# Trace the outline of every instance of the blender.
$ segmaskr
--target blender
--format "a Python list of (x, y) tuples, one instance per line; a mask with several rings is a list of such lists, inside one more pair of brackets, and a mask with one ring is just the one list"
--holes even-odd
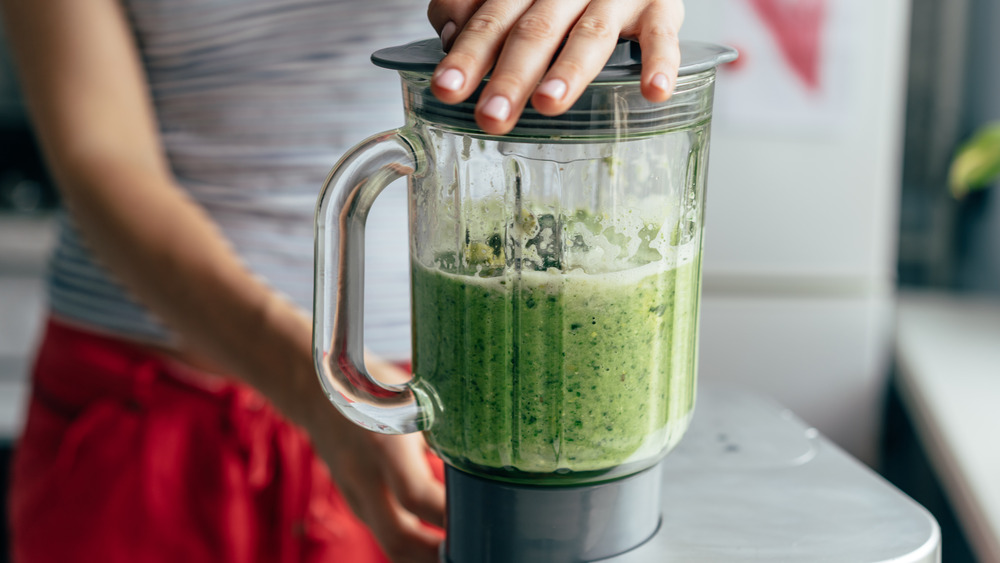
[[(404, 127), (371, 137), (347, 153), (330, 173), (319, 199), (316, 220), (314, 355), (322, 386), (338, 410), (361, 426), (380, 433), (424, 432), (429, 445), (446, 463), (447, 515), (443, 558), (451, 563), (615, 560), (660, 533), (660, 462), (685, 432), (694, 408), (705, 186), (715, 67), (736, 57), (733, 49), (705, 43), (681, 42), (682, 62), (673, 96), (664, 103), (647, 102), (638, 88), (641, 56), (637, 42), (621, 40), (604, 69), (565, 114), (549, 117), (527, 107), (514, 129), (503, 137), (483, 134), (472, 117), (478, 93), (457, 106), (441, 103), (430, 92), (431, 73), (444, 55), (436, 38), (377, 51), (374, 64), (401, 73), (406, 119)], [(363, 363), (364, 236), (368, 211), (383, 188), (402, 176), (408, 179), (410, 246), (413, 380), (403, 385), (386, 384), (371, 377)]]

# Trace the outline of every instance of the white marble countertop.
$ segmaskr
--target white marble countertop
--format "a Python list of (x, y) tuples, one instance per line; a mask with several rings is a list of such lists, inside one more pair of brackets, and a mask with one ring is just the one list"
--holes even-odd
[(1000, 298), (932, 292), (904, 292), (899, 297), (896, 351), (898, 361), (900, 391), (921, 440), (979, 560), (985, 562), (1000, 562)]

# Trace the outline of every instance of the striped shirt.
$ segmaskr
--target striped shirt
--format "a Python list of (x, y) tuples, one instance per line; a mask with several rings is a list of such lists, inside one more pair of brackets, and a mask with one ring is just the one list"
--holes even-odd
[[(403, 114), (398, 75), (373, 66), (368, 58), (375, 49), (431, 36), (424, 0), (126, 0), (125, 4), (144, 63), (167, 157), (178, 183), (207, 210), (251, 271), (308, 312), (312, 307), (313, 217), (317, 195), (330, 168), (350, 146), (374, 133), (402, 125)], [(49, 272), (50, 303), (54, 314), (106, 333), (169, 345), (174, 341), (168, 329), (135, 300), (94, 257), (67, 214), (60, 216), (60, 234)], [(393, 360), (409, 357), (408, 280), (405, 185), (399, 181), (379, 196), (368, 222), (366, 282), (366, 344), (376, 352)]]

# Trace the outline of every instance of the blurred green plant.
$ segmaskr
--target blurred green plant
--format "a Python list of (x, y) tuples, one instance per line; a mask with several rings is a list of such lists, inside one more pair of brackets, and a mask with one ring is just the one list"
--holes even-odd
[(951, 164), (949, 172), (949, 187), (952, 194), (956, 199), (961, 199), (969, 193), (978, 190), (988, 187), (1000, 177), (1000, 122), (995, 122), (984, 126), (978, 130), (972, 138), (959, 147)]

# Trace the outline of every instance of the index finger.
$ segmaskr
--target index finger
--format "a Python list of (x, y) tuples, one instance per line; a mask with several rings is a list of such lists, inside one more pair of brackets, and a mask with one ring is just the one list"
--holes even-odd
[(566, 111), (579, 97), (584, 90), (599, 73), (607, 62), (616, 45), (622, 26), (622, 15), (616, 15), (616, 11), (621, 9), (620, 0), (606, 0), (591, 3), (569, 32), (565, 45), (556, 60), (548, 70), (531, 99), (533, 107), (544, 115), (556, 115)]
[[(532, 105), (543, 115), (557, 115), (567, 110), (579, 97), (608, 59), (618, 36), (602, 32), (622, 9), (621, 0), (595, 0), (571, 31), (565, 47), (548, 71), (532, 98)], [(680, 63), (679, 43), (677, 33), (684, 16), (683, 4), (678, 0), (669, 0), (665, 2), (651, 2), (635, 14), (626, 14), (626, 21), (621, 27), (620, 37), (638, 38), (642, 53), (642, 66), (640, 87), (644, 97), (653, 103), (666, 101), (672, 93)]]
[(431, 79), (432, 93), (441, 101), (451, 104), (461, 103), (471, 95), (493, 65), (512, 26), (531, 5), (531, 0), (488, 0), (464, 25), (449, 52), (438, 65)]
[[(511, 130), (516, 123), (531, 94), (550, 63), (566, 32), (586, 9), (588, 0), (539, 0), (515, 23), (504, 44), (503, 49), (488, 82), (482, 90), (476, 110), (476, 121), (484, 131), (494, 134), (502, 134)], [(610, 52), (617, 36), (617, 29), (606, 33), (609, 45), (607, 49), (603, 49), (598, 40), (590, 47), (598, 53), (605, 51)], [(605, 52), (604, 59), (596, 62), (598, 69), (607, 57)]]

